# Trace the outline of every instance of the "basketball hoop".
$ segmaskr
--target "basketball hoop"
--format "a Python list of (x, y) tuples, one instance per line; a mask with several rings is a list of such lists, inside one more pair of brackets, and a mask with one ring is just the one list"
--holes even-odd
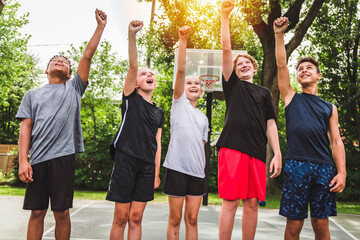
[(218, 82), (220, 80), (219, 76), (213, 75), (201, 75), (199, 78), (202, 84), (203, 90), (206, 92), (213, 92), (215, 90), (214, 87), (215, 82)]

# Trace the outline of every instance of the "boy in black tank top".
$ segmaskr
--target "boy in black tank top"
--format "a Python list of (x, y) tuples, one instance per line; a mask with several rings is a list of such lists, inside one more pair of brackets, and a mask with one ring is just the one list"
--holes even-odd
[(161, 136), (164, 112), (151, 101), (153, 92), (156, 87), (156, 82), (154, 74), (150, 69), (144, 68), (138, 69), (136, 42), (136, 33), (142, 29), (143, 25), (143, 21), (132, 21), (129, 25), (129, 67), (124, 86), (122, 104), (122, 122), (118, 131), (110, 147), (110, 152), (114, 162), (113, 170), (106, 199), (115, 202), (114, 218), (110, 234), (110, 239), (123, 239), (125, 228), (128, 222), (128, 239), (141, 239), (141, 222), (147, 202), (153, 200), (154, 196), (154, 189), (160, 185), (160, 178)]
[[(282, 99), (285, 105), (288, 147), (285, 159), (285, 175), (280, 210), (280, 215), (287, 217), (287, 223), (285, 231), (285, 239), (298, 239), (308, 211), (308, 206), (310, 202), (311, 220), (316, 239), (330, 239), (328, 216), (336, 216), (336, 209), (335, 192), (341, 193), (345, 187), (346, 175), (344, 146), (339, 131), (337, 110), (335, 106), (319, 98), (317, 89), (318, 81), (321, 77), (317, 61), (311, 57), (301, 58), (297, 65), (297, 80), (301, 85), (302, 93), (298, 94), (290, 84), (290, 77), (286, 61), (287, 57), (284, 42), (284, 35), (289, 23), (287, 17), (281, 17), (274, 21), (274, 29), (276, 44), (276, 56), (278, 72), (278, 84)], [(333, 175), (332, 159), (334, 159), (337, 169), (337, 176)], [(328, 148), (331, 141), (331, 150)]]

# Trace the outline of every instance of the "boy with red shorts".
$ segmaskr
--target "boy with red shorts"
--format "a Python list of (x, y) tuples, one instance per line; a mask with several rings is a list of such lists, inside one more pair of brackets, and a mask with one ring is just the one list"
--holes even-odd
[(247, 54), (238, 55), (233, 61), (232, 57), (229, 26), (229, 16), (234, 6), (233, 1), (227, 0), (221, 3), (221, 37), (223, 53), (223, 77), (222, 81), (226, 104), (225, 124), (217, 145), (220, 149), (219, 154), (219, 167), (218, 180), (219, 197), (223, 199), (219, 222), (219, 240), (231, 238), (235, 214), (241, 198), (243, 203), (242, 232), (242, 239), (254, 239), (257, 224), (258, 206), (259, 201), (264, 201), (266, 193), (266, 145), (268, 136), (275, 155), (270, 164), (270, 171), (274, 171), (271, 177), (277, 177), (281, 171), (281, 154), (279, 146), (277, 129), (275, 121), (275, 114), (271, 95), (268, 89), (258, 85), (253, 84), (253, 77), (258, 67), (257, 62), (253, 57)]

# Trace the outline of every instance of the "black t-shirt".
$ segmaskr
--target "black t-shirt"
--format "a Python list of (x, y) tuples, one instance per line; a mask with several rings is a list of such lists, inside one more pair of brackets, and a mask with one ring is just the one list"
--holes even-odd
[(115, 148), (145, 162), (154, 163), (157, 146), (156, 136), (158, 128), (162, 128), (164, 113), (161, 108), (157, 107), (155, 103), (152, 104), (143, 99), (143, 97), (134, 90), (130, 95), (126, 96), (123, 95), (122, 110), (122, 122), (116, 135), (110, 147), (110, 154), (114, 159), (115, 152)]
[(246, 153), (264, 162), (266, 161), (266, 151), (267, 135), (266, 137), (267, 120), (276, 118), (272, 98), (270, 92), (267, 88), (248, 82), (240, 80), (234, 71), (227, 82), (222, 77), (222, 83), (226, 104), (226, 111), (224, 127), (219, 139), (217, 143), (217, 147), (223, 147), (232, 149)]

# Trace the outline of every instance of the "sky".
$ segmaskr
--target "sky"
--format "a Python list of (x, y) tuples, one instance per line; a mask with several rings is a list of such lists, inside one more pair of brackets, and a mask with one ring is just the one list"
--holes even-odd
[(21, 29), (21, 33), (31, 35), (28, 45), (28, 51), (38, 57), (40, 61), (38, 66), (45, 71), (46, 65), (50, 58), (62, 51), (68, 50), (71, 43), (76, 47), (81, 45), (85, 41), (89, 41), (94, 32), (96, 27), (95, 10), (97, 8), (104, 11), (107, 15), (107, 24), (101, 39), (106, 40), (112, 45), (112, 50), (117, 53), (123, 59), (127, 59), (127, 45), (128, 25), (130, 21), (136, 19), (144, 21), (145, 27), (149, 25), (150, 19), (151, 3), (139, 3), (135, 0), (63, 0), (59, 1), (45, 0), (18, 0), (21, 6), (19, 9), (19, 14), (29, 13), (29, 23)]

